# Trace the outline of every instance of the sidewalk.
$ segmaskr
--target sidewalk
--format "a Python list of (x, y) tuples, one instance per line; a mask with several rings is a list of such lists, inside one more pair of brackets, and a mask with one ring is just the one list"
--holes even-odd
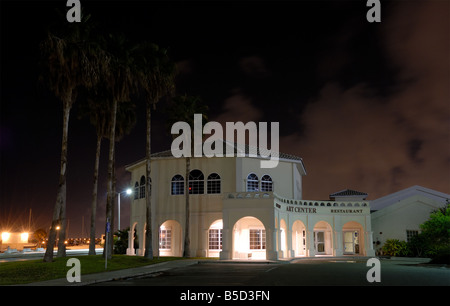
[(21, 286), (81, 286), (121, 279), (144, 276), (164, 271), (175, 268), (184, 267), (197, 264), (200, 261), (196, 259), (186, 259), (182, 260), (176, 260), (145, 266), (114, 271), (105, 271), (105, 272), (81, 275), (81, 282), (69, 283), (66, 278), (57, 279), (20, 285)]

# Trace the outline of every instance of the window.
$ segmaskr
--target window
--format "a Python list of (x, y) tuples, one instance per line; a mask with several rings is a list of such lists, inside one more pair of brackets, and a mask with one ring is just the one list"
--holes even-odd
[(258, 177), (256, 174), (252, 173), (250, 173), (247, 178), (247, 191), (258, 191), (258, 186), (259, 184)]
[(172, 178), (171, 185), (171, 194), (174, 195), (183, 195), (184, 193), (184, 179), (181, 175), (177, 174)]
[(406, 230), (407, 240), (407, 242), (411, 242), (411, 239), (415, 236), (417, 236), (419, 232), (417, 231), (419, 230)]
[(139, 183), (137, 182), (135, 182), (134, 191), (134, 197), (135, 201), (137, 199), (139, 199)]
[(265, 249), (266, 247), (266, 234), (265, 230), (261, 229), (250, 229), (250, 249), (254, 250)]
[(161, 227), (159, 233), (159, 247), (160, 249), (169, 250), (171, 249), (171, 228)]
[(222, 248), (222, 229), (210, 229), (209, 232), (209, 249), (212, 250), (221, 250)]
[(204, 177), (203, 173), (199, 170), (192, 170), (189, 175), (189, 194), (203, 194), (204, 192)]
[(221, 192), (221, 184), (220, 177), (217, 173), (213, 173), (209, 175), (207, 181), (207, 193), (210, 194), (220, 194)]
[(264, 175), (261, 179), (261, 191), (266, 191), (270, 192), (273, 191), (273, 185), (272, 178), (268, 175)]
[(145, 198), (145, 187), (146, 181), (145, 176), (142, 176), (140, 180), (139, 197), (140, 198)]

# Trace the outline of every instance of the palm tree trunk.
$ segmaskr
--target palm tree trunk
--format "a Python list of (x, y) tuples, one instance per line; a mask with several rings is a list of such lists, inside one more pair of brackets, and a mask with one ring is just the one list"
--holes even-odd
[(184, 246), (183, 257), (190, 257), (190, 209), (189, 196), (190, 198), (189, 191), (189, 181), (190, 165), (190, 161), (191, 161), (190, 157), (186, 157), (186, 175), (185, 206), (185, 231)]
[(95, 248), (95, 240), (96, 224), (95, 226), (96, 218), (97, 198), (98, 186), (98, 182), (99, 162), (100, 158), (101, 144), (102, 136), (98, 133), (97, 138), (96, 155), (94, 171), (94, 177), (92, 197), (91, 215), (90, 234), (89, 255), (96, 255)]
[[(70, 99), (63, 102), (63, 133), (61, 150), (60, 173), (57, 197), (54, 209), (51, 227), (49, 233), (46, 251), (43, 261), (46, 262), (53, 262), (53, 249), (56, 239), (56, 230), (57, 226), (60, 226), (59, 235), (58, 252), (57, 256), (65, 256), (65, 247), (64, 243), (65, 235), (65, 224), (66, 188), (67, 151), (69, 119), (71, 107)], [(63, 237), (62, 242), (61, 237)]]
[[(115, 139), (115, 127), (116, 123), (117, 103), (119, 102), (114, 99), (113, 106), (111, 114), (110, 127), (110, 133), (109, 140), (110, 144), (109, 149), (108, 172), (107, 191), (106, 219), (112, 226), (112, 214), (114, 202), (115, 197), (113, 188), (114, 172), (114, 161)], [(110, 259), (112, 258), (112, 239), (108, 239), (108, 243), (105, 243), (103, 255), (107, 254), (107, 258)], [(106, 233), (106, 223), (105, 225), (105, 235)], [(112, 232), (108, 236), (112, 237)]]
[(151, 104), (147, 103), (146, 117), (147, 121), (147, 128), (146, 135), (147, 133), (146, 150), (146, 221), (145, 244), (145, 251), (144, 255), (146, 258), (153, 259), (152, 234), (152, 222), (151, 199), (151, 138)]

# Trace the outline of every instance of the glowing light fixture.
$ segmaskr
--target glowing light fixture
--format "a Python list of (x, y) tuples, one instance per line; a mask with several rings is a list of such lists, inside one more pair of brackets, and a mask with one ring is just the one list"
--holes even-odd
[(26, 232), (22, 233), (21, 232), (20, 238), (21, 236), (21, 242), (28, 242), (29, 234)]
[(1, 237), (3, 242), (7, 242), (8, 241), (10, 237), (10, 233), (8, 232), (2, 232)]

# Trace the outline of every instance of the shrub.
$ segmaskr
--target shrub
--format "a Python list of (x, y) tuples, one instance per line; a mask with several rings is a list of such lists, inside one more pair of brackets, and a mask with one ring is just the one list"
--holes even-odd
[(406, 256), (410, 253), (410, 249), (407, 242), (398, 240), (399, 239), (388, 239), (385, 243), (382, 248), (383, 254), (389, 256)]
[(437, 252), (432, 258), (431, 262), (429, 263), (436, 264), (445, 264), (450, 265), (450, 246), (445, 246), (447, 247), (440, 248)]

